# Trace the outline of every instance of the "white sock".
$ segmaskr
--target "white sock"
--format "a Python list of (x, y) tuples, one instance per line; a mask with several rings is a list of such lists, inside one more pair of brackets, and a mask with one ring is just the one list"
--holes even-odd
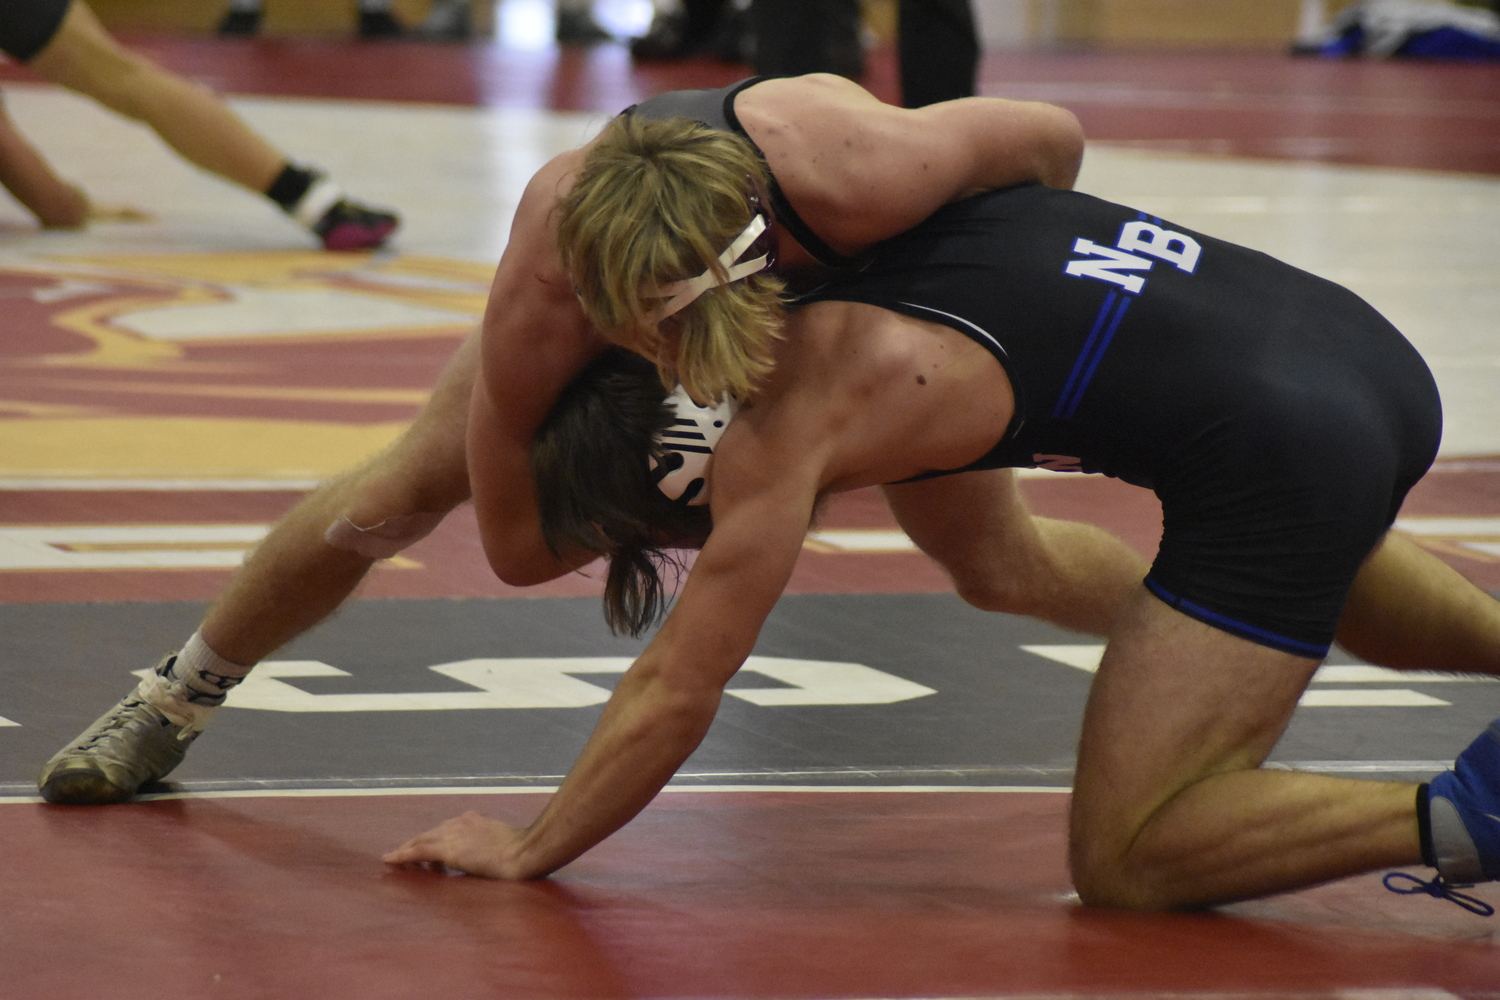
[(317, 225), (323, 218), (327, 211), (345, 197), (344, 193), (340, 186), (324, 176), (318, 176), (290, 213), (296, 220), (309, 229)]
[(201, 731), (217, 708), (222, 705), (229, 690), (240, 683), (253, 667), (231, 662), (221, 657), (208, 646), (199, 632), (195, 632), (163, 673), (154, 673), (138, 686), (137, 695), (183, 729), (184, 737)]

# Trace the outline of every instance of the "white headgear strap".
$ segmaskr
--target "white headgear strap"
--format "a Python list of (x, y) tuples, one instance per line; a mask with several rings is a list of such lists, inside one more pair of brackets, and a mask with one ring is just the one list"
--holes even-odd
[[(679, 386), (665, 401), (676, 413), (673, 423), (655, 438), (655, 443), (665, 451), (675, 453), (681, 457), (681, 463), (659, 480), (658, 486), (665, 495), (674, 500), (679, 499), (696, 480), (703, 480), (703, 484), (689, 501), (689, 505), (703, 505), (708, 504), (707, 467), (718, 441), (738, 410), (738, 401), (728, 395), (718, 406), (700, 406)], [(651, 459), (651, 469), (656, 470), (659, 464), (654, 455)]]
[(742, 263), (735, 263), (739, 258), (767, 228), (766, 217), (757, 212), (741, 233), (717, 259), (726, 272), (722, 282), (711, 267), (698, 276), (669, 284), (654, 291), (651, 296), (669, 298), (668, 302), (650, 316), (653, 322), (659, 322), (681, 310), (709, 289), (747, 277), (770, 266), (771, 258), (769, 253)]

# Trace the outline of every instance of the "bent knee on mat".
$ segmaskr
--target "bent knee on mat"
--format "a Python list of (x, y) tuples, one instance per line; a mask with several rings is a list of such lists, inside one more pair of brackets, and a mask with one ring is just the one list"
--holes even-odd
[(1089, 907), (1146, 911), (1158, 911), (1182, 908), (1180, 897), (1170, 887), (1165, 873), (1152, 872), (1133, 862), (1126, 851), (1114, 853), (1080, 851), (1075, 847), (1070, 856), (1070, 872), (1080, 902)]

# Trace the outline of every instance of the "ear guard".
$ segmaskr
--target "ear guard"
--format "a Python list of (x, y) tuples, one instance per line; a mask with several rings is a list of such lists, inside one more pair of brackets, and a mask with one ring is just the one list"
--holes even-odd
[(647, 297), (664, 298), (668, 300), (650, 315), (650, 321), (656, 323), (678, 312), (710, 289), (734, 282), (774, 266), (776, 261), (775, 239), (768, 214), (761, 208), (759, 198), (753, 195), (749, 198), (752, 214), (749, 223), (720, 255), (718, 261), (725, 273), (722, 281), (711, 267), (694, 277), (674, 282), (649, 292)]
[(717, 443), (738, 409), (738, 401), (726, 396), (718, 406), (699, 406), (680, 385), (665, 402), (676, 414), (673, 423), (656, 437), (654, 442), (664, 453), (660, 460), (653, 456), (650, 467), (656, 475), (658, 487), (667, 497), (693, 505), (708, 504), (707, 467)]

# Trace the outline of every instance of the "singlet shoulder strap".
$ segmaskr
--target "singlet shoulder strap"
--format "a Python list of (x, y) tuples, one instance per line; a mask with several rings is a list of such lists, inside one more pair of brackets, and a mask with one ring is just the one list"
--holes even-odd
[[(822, 264), (837, 268), (845, 268), (853, 265), (863, 258), (843, 255), (835, 251), (802, 220), (786, 197), (772, 172), (768, 192), (772, 211), (776, 221), (785, 227), (801, 246)], [(734, 110), (734, 102), (737, 95), (749, 87), (762, 81), (765, 77), (753, 77), (734, 86), (726, 96), (724, 103), (724, 115), (733, 130), (755, 145), (741, 124)], [(765, 155), (755, 146), (757, 153), (764, 163)]]
[[(755, 76), (716, 90), (674, 91), (662, 94), (627, 108), (622, 114), (640, 114), (653, 119), (685, 117), (698, 121), (711, 128), (729, 131), (746, 139), (764, 163), (764, 154), (745, 131), (734, 109), (736, 96), (767, 78)], [(768, 191), (770, 205), (775, 221), (786, 229), (800, 245), (821, 263), (834, 268), (847, 268), (856, 264), (864, 258), (841, 255), (835, 251), (802, 220), (786, 197), (772, 171)]]

